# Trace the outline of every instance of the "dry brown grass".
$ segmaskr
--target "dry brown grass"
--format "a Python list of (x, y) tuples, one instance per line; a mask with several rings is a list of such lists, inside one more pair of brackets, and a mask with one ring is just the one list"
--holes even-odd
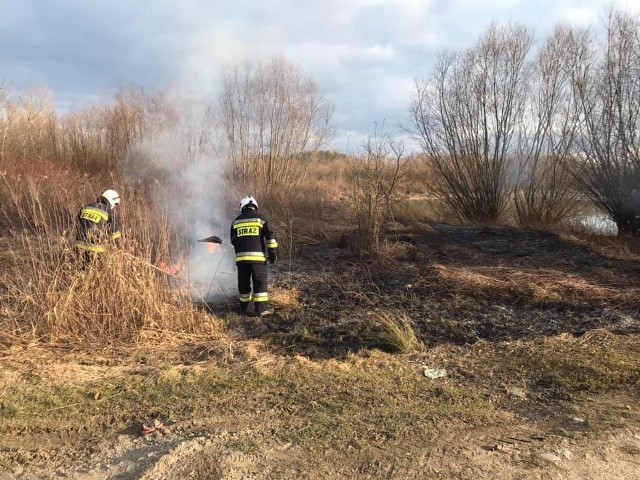
[(31, 337), (35, 340), (50, 342), (71, 342), (83, 344), (106, 344), (138, 341), (142, 332), (150, 330), (171, 331), (194, 333), (201, 332), (215, 333), (219, 328), (216, 322), (195, 309), (192, 305), (188, 290), (174, 288), (163, 274), (116, 251), (106, 254), (97, 263), (82, 270), (66, 245), (53, 245), (31, 240), (25, 236), (23, 246), (28, 256), (28, 264), (17, 263), (7, 284), (8, 288), (7, 296), (16, 312), (11, 329), (15, 335)]
[[(22, 177), (4, 182), (0, 195), (8, 200), (3, 211), (4, 229), (8, 245), (3, 260), (7, 273), (3, 279), (0, 342), (6, 345), (17, 342), (73, 343), (88, 346), (138, 342), (153, 332), (219, 336), (221, 327), (216, 319), (200, 311), (193, 305), (187, 285), (180, 280), (165, 274), (155, 267), (155, 262), (172, 259), (176, 247), (169, 241), (173, 237), (170, 224), (156, 215), (154, 223), (148, 221), (150, 214), (145, 199), (129, 195), (126, 203), (118, 207), (125, 226), (123, 238), (117, 248), (112, 248), (94, 264), (86, 266), (77, 258), (73, 249), (75, 216), (82, 203), (78, 200), (89, 186), (87, 181), (74, 186), (73, 177), (56, 175), (47, 177)], [(91, 201), (92, 197), (87, 195), (83, 201)]]
[(600, 305), (612, 304), (621, 307), (639, 307), (640, 290), (624, 283), (625, 279), (620, 279), (620, 284), (602, 285), (576, 275), (570, 275), (564, 271), (551, 268), (530, 270), (507, 267), (479, 267), (434, 265), (435, 278), (439, 289), (471, 298), (491, 299), (496, 301), (521, 300), (543, 303), (565, 302), (578, 305), (587, 302)]
[(269, 296), (271, 304), (277, 308), (296, 309), (302, 308), (303, 304), (300, 300), (300, 290), (296, 287), (289, 287), (285, 288), (277, 286), (272, 286), (270, 289)]
[(382, 346), (393, 352), (404, 353), (418, 352), (424, 350), (424, 345), (416, 336), (412, 319), (403, 312), (385, 311), (377, 311), (372, 314), (378, 334), (376, 338)]

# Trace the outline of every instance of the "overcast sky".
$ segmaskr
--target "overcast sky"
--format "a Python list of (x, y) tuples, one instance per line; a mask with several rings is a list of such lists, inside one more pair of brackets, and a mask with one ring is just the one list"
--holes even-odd
[[(234, 61), (267, 60), (274, 54), (281, 54), (299, 65), (313, 78), (336, 108), (335, 121), (339, 132), (332, 148), (349, 149), (373, 128), (373, 123), (383, 121), (392, 129), (405, 120), (414, 78), (427, 75), (438, 50), (468, 47), (484, 32), (492, 21), (522, 23), (533, 29), (540, 43), (557, 23), (585, 25), (602, 23), (609, 2), (603, 0), (206, 0), (0, 0), (0, 81), (14, 90), (46, 85), (53, 91), (57, 107), (62, 112), (81, 107), (110, 95), (121, 86), (134, 84), (153, 89), (180, 87), (215, 96), (221, 73)], [(617, 6), (638, 12), (637, 1), (617, 1)]]

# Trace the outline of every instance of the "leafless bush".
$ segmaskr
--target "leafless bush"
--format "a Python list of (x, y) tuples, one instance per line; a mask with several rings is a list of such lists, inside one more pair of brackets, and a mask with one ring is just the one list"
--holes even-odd
[(531, 72), (531, 90), (524, 121), (519, 127), (519, 140), (517, 156), (519, 163), (514, 193), (515, 205), (519, 223), (525, 225), (556, 225), (569, 216), (575, 209), (579, 193), (574, 183), (571, 168), (579, 126), (579, 111), (572, 91), (570, 70), (566, 67), (571, 63), (575, 45), (579, 40), (574, 32), (566, 28), (557, 28), (539, 53)]
[(356, 249), (361, 254), (379, 254), (381, 243), (381, 230), (384, 222), (391, 213), (390, 201), (395, 192), (403, 163), (404, 153), (404, 147), (402, 143), (393, 140), (389, 135), (377, 126), (374, 132), (364, 143), (362, 154), (354, 158), (349, 178), (352, 190), (351, 202), (357, 228), (357, 242)]
[(596, 42), (583, 42), (576, 51), (575, 61), (572, 66), (572, 77), (575, 91), (582, 113), (580, 138), (581, 142), (582, 158), (577, 162), (578, 172), (577, 177), (586, 194), (617, 223), (619, 233), (634, 231), (640, 227), (637, 217), (640, 213), (640, 102), (640, 22), (637, 17), (618, 10), (611, 9), (606, 26), (606, 37), (601, 45)]
[(172, 113), (160, 96), (147, 94), (140, 88), (119, 91), (112, 104), (91, 107), (80, 112), (67, 114), (59, 120), (55, 133), (55, 141), (51, 147), (58, 161), (92, 173), (108, 171), (113, 172), (126, 168), (125, 162), (131, 160), (132, 151), (145, 136), (150, 135), (161, 124), (172, 121)]
[(242, 68), (238, 67), (225, 77), (223, 91), (220, 99), (222, 114), (222, 122), (228, 145), (232, 178), (236, 183), (248, 182), (271, 186), (275, 184), (288, 185), (299, 183), (305, 172), (304, 164), (300, 161), (303, 153), (307, 155), (318, 151), (330, 138), (332, 131), (331, 119), (334, 109), (319, 92), (316, 83), (304, 74), (294, 65), (279, 56), (264, 64), (259, 64), (254, 68), (248, 65)]
[(60, 116), (56, 115), (51, 93), (45, 90), (32, 90), (20, 95), (10, 96), (3, 90), (0, 99), (0, 165), (8, 166), (13, 163), (46, 162), (54, 161), (60, 164), (93, 173), (118, 170), (129, 157), (132, 147), (154, 128), (160, 117), (166, 121), (168, 114), (160, 96), (147, 94), (141, 89), (120, 90), (112, 103), (88, 108), (84, 110)]
[(2, 131), (0, 141), (0, 165), (6, 166), (9, 160), (18, 160), (24, 163), (34, 159), (43, 159), (53, 152), (50, 148), (56, 125), (56, 118), (54, 110), (52, 96), (49, 91), (41, 89), (33, 89), (16, 98), (11, 97), (5, 92), (0, 98), (0, 127)]
[(414, 132), (425, 152), (432, 157), (440, 181), (437, 185), (440, 195), (461, 218), (471, 221), (497, 221), (507, 205), (510, 193), (509, 178), (517, 131), (525, 113), (528, 70), (527, 58), (533, 39), (532, 33), (522, 26), (498, 27), (494, 24), (473, 48), (460, 53), (441, 53), (431, 78), (416, 82), (416, 92), (409, 110)]

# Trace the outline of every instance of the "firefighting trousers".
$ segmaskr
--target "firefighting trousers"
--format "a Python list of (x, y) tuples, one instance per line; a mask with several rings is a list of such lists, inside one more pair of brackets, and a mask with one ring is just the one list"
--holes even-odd
[(261, 303), (265, 304), (269, 301), (267, 290), (267, 265), (260, 263), (237, 263), (238, 283), (239, 298), (241, 303), (246, 305), (253, 300), (257, 304)]

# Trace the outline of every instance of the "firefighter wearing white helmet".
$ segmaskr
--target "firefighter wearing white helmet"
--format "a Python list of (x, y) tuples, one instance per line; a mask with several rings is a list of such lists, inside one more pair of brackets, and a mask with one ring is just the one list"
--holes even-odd
[(258, 203), (252, 196), (246, 195), (240, 201), (240, 215), (233, 221), (230, 231), (230, 238), (235, 250), (237, 271), (238, 271), (238, 287), (241, 312), (248, 313), (251, 302), (255, 304), (255, 313), (260, 316), (270, 315), (274, 312), (268, 307), (267, 270), (267, 262), (274, 263), (277, 259), (277, 251), (278, 245), (268, 219), (258, 211)]
[(76, 240), (75, 247), (80, 253), (84, 260), (90, 260), (97, 255), (105, 252), (107, 243), (112, 240), (116, 240), (121, 237), (115, 208), (120, 202), (120, 196), (117, 191), (110, 189), (106, 189), (96, 201), (87, 205), (83, 206), (78, 214), (77, 221)]
[(101, 198), (106, 199), (109, 203), (112, 208), (116, 205), (120, 203), (120, 198), (119, 194), (115, 190), (109, 189), (107, 190), (106, 190), (102, 193)]

